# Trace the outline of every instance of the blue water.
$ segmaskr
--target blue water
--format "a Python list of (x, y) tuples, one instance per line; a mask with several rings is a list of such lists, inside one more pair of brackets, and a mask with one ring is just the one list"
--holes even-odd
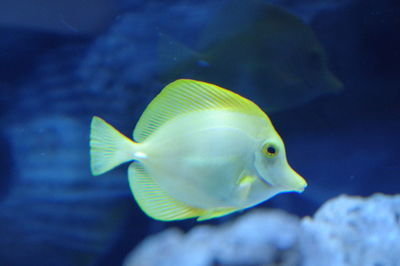
[[(2, 124), (0, 135), (1, 160), (0, 197), (0, 265), (119, 265), (127, 253), (146, 236), (171, 226), (188, 229), (196, 225), (195, 221), (164, 223), (152, 220), (144, 214), (133, 200), (126, 177), (126, 165), (105, 175), (92, 177), (89, 170), (88, 141), (90, 119), (94, 114), (103, 117), (129, 137), (136, 122), (146, 106), (165, 84), (159, 81), (157, 42), (160, 34), (168, 33), (188, 45), (195, 45), (197, 37), (209, 19), (223, 5), (210, 1), (153, 1), (152, 5), (144, 1), (124, 0), (87, 9), (74, 1), (60, 1), (59, 6), (44, 4), (39, 12), (34, 5), (0, 4), (0, 116)], [(376, 191), (391, 194), (399, 192), (400, 152), (400, 82), (398, 74), (400, 70), (400, 4), (394, 0), (377, 1), (349, 0), (334, 5), (327, 1), (270, 1), (282, 6), (310, 25), (326, 51), (330, 69), (344, 85), (343, 92), (336, 94), (325, 94), (294, 107), (268, 114), (285, 142), (289, 163), (308, 181), (308, 187), (303, 194), (282, 194), (264, 203), (259, 207), (280, 208), (298, 215), (311, 215), (325, 201), (340, 194), (368, 196)], [(209, 222), (222, 223), (242, 213)], [(248, 90), (247, 95), (257, 102), (257, 97)], [(9, 20), (10, 10), (14, 11), (14, 20)], [(91, 12), (105, 15), (91, 18)]]

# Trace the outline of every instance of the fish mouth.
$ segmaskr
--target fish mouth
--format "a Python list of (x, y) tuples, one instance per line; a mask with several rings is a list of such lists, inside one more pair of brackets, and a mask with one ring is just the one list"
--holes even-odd
[(299, 193), (302, 193), (308, 185), (306, 183), (304, 186), (295, 190), (292, 190)]

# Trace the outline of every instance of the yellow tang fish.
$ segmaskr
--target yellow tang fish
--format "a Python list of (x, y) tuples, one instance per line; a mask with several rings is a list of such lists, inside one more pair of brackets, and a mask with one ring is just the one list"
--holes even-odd
[(264, 201), (281, 192), (295, 191), (302, 192), (307, 185), (304, 179), (289, 166), (286, 157), (284, 144), (265, 113), (254, 103), (230, 91), (208, 83), (193, 80), (181, 79), (168, 84), (149, 105), (137, 124), (133, 134), (134, 141), (124, 136), (99, 117), (93, 117), (91, 125), (90, 143), (91, 167), (93, 175), (100, 175), (123, 163), (133, 161), (128, 168), (129, 183), (135, 199), (143, 211), (149, 216), (157, 220), (167, 221), (194, 218), (204, 220), (222, 216), (243, 209), (251, 207)]

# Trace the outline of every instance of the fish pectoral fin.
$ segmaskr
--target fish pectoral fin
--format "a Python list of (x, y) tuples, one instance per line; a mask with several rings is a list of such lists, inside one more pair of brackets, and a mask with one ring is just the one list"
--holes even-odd
[(252, 175), (242, 175), (239, 179), (237, 183), (238, 185), (238, 195), (241, 202), (242, 202), (246, 201), (250, 192), (252, 185), (256, 179), (256, 177)]
[(197, 221), (202, 221), (219, 217), (227, 215), (234, 212), (238, 210), (237, 208), (216, 208), (218, 209), (214, 209), (207, 211), (203, 212), (203, 213), (199, 218), (198, 216)]
[[(252, 175), (242, 174), (237, 183), (238, 185), (238, 189), (239, 197), (242, 202), (246, 201), (252, 185), (256, 179), (256, 177)], [(238, 210), (237, 208), (216, 208), (218, 209), (213, 209), (205, 212), (199, 217), (198, 217), (197, 221), (202, 221), (227, 215), (232, 213)]]
[(164, 221), (180, 220), (194, 218), (203, 215), (204, 211), (203, 209), (192, 207), (171, 197), (157, 185), (140, 162), (134, 162), (129, 166), (128, 173), (129, 183), (135, 199), (142, 210), (149, 216), (154, 219)]

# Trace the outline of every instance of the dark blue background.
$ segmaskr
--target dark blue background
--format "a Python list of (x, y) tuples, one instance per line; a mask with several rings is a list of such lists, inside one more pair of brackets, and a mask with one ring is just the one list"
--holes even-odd
[[(90, 117), (95, 114), (103, 117), (129, 136), (142, 111), (163, 85), (156, 81), (156, 48), (157, 33), (164, 29), (174, 29), (190, 43), (191, 39), (208, 18), (208, 8), (212, 11), (216, 8), (214, 4), (204, 4), (197, 15), (198, 21), (185, 18), (185, 26), (179, 26), (179, 20), (172, 20), (175, 5), (186, 9), (190, 13), (197, 9), (193, 2), (158, 3), (161, 13), (153, 12), (145, 3), (125, 1), (118, 6), (120, 10), (106, 27), (90, 32), (72, 32), (14, 25), (0, 25), (0, 116), (2, 124), (0, 135), (1, 158), (0, 199), (0, 265), (91, 265), (112, 265), (120, 263), (127, 252), (146, 236), (170, 226), (178, 226), (186, 230), (196, 225), (195, 221), (161, 223), (146, 217), (133, 200), (126, 179), (126, 165), (104, 176), (92, 177), (89, 172), (88, 139)], [(308, 181), (309, 186), (303, 194), (282, 194), (262, 204), (262, 207), (282, 208), (297, 215), (310, 215), (328, 199), (340, 194), (346, 194), (366, 196), (376, 192), (399, 193), (400, 151), (400, 4), (396, 0), (374, 1), (348, 1), (342, 6), (322, 8), (317, 12), (311, 8), (296, 14), (308, 20), (327, 52), (332, 70), (343, 83), (345, 88), (341, 94), (323, 96), (302, 106), (269, 115), (285, 143), (290, 164)], [(241, 213), (209, 222), (219, 224)]]

